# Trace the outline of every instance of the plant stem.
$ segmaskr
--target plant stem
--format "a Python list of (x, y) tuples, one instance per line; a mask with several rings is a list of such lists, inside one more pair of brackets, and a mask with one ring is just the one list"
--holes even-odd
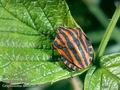
[(119, 4), (115, 11), (114, 15), (113, 15), (112, 19), (109, 24), (103, 37), (97, 52), (96, 57), (96, 58), (100, 58), (104, 53), (106, 47), (111, 35), (114, 28), (119, 18), (120, 14), (120, 4)]
[(71, 83), (73, 87), (73, 90), (83, 90), (83, 85), (80, 79), (78, 78), (80, 77), (75, 77), (71, 78)]

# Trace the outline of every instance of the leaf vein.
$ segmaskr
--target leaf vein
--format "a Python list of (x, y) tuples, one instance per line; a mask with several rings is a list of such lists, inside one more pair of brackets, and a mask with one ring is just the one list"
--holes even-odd
[(27, 26), (33, 29), (36, 29), (32, 27), (28, 24), (24, 22), (19, 18), (11, 12), (8, 10), (6, 10), (8, 9), (4, 7), (1, 1), (1, 0), (0, 1), (1, 5), (4, 9), (5, 10), (11, 15), (19, 21), (26, 25)]

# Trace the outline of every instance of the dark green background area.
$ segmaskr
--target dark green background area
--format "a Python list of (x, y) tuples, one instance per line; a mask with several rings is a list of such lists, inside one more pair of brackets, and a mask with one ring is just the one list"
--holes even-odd
[[(83, 30), (88, 36), (92, 42), (95, 50), (97, 49), (103, 34), (104, 33), (106, 28), (105, 29), (104, 23), (101, 23), (97, 17), (97, 12), (94, 12), (90, 11), (90, 7), (91, 7), (89, 3), (82, 2), (84, 1), (82, 0), (66, 0), (68, 5), (69, 5), (70, 10), (72, 15), (77, 23), (81, 26)], [(72, 89), (71, 80), (69, 79), (65, 80), (63, 80), (52, 84), (48, 84), (35, 87), (27, 88), (28, 87), (18, 88), (12, 88), (12, 90), (74, 90)], [(99, 9), (100, 10), (101, 10), (104, 15), (103, 17), (106, 17), (106, 21), (107, 19), (108, 21), (109, 22), (114, 12), (116, 7), (115, 6), (114, 1), (116, 0), (91, 0), (91, 2), (94, 1), (99, 1), (99, 3), (96, 3), (96, 5)], [(106, 50), (106, 54), (115, 52), (119, 52), (120, 50), (119, 43), (120, 45), (120, 40), (115, 38), (120, 38), (116, 36), (119, 34), (120, 34), (120, 30), (118, 31), (119, 33), (113, 33), (113, 35), (111, 39), (108, 44), (108, 46)], [(86, 74), (86, 72), (84, 73), (83, 74), (78, 77), (80, 77), (82, 82), (84, 82), (84, 78)], [(1, 81), (0, 86), (1, 86), (0, 90), (8, 90), (8, 88), (4, 88), (2, 87), (3, 83)], [(120, 24), (119, 20), (117, 24), (117, 25), (119, 29)], [(94, 8), (97, 8), (95, 7), (94, 6), (93, 4), (93, 7)], [(10, 88), (9, 90), (11, 90)]]

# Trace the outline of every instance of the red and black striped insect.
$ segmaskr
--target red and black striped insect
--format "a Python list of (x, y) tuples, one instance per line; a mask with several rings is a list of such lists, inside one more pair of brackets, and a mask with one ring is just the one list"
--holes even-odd
[(65, 65), (69, 68), (74, 70), (84, 68), (91, 64), (94, 54), (93, 53), (93, 49), (92, 45), (90, 41), (86, 36), (84, 32), (79, 28), (68, 28), (60, 27), (57, 32), (57, 34), (53, 43), (53, 48), (56, 49), (61, 56), (61, 59)]

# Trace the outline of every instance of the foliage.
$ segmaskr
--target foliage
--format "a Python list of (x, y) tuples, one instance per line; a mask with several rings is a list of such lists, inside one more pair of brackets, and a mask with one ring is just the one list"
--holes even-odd
[[(1, 0), (0, 3), (0, 74), (0, 80), (4, 82), (10, 82), (13, 84), (18, 84), (23, 83), (26, 85), (30, 85), (43, 84), (49, 82), (53, 83), (53, 82), (70, 77), (71, 77), (71, 73), (67, 69), (63, 69), (58, 61), (54, 60), (51, 59), (52, 53), (53, 51), (51, 47), (54, 38), (52, 38), (58, 27), (63, 24), (64, 20), (69, 23), (64, 23), (65, 24), (71, 26), (71, 27), (75, 25), (74, 21), (71, 16), (68, 10), (68, 8), (64, 0), (49, 0), (51, 1), (43, 0), (44, 1), (38, 0), (16, 0), (10, 0), (9, 2), (6, 0)], [(73, 76), (81, 73), (87, 70), (87, 67), (86, 69), (75, 72), (73, 72)]]
[(91, 67), (86, 76), (85, 83), (85, 90), (99, 90), (103, 89), (101, 90), (107, 90), (105, 89), (110, 90), (119, 90), (120, 80), (120, 69), (119, 71), (120, 65), (120, 54), (110, 54), (112, 55), (108, 55), (104, 56), (101, 58), (99, 64), (101, 65)]
[[(119, 43), (120, 41), (116, 35), (119, 36), (120, 31), (116, 28), (115, 27), (116, 24), (120, 15), (120, 4), (118, 7), (115, 12), (111, 21), (107, 28), (107, 30), (101, 43), (94, 61), (93, 65), (78, 71), (70, 71), (63, 66), (63, 64), (58, 61), (59, 59), (58, 55), (55, 52), (55, 58), (53, 57), (53, 53), (54, 51), (51, 46), (54, 39), (55, 33), (58, 27), (63, 25), (69, 27), (79, 27), (79, 25), (75, 22), (67, 5), (66, 1), (62, 0), (0, 0), (0, 81), (13, 84), (20, 84), (31, 85), (44, 84), (49, 82), (51, 83), (68, 78), (79, 75), (88, 70), (88, 71), (85, 78), (84, 87), (85, 90), (99, 90), (103, 89), (112, 90), (119, 90), (120, 84), (120, 53), (113, 54), (107, 55), (103, 55), (104, 52), (107, 44), (110, 39), (110, 37), (114, 39)], [(106, 28), (108, 22), (106, 18), (103, 14), (99, 14), (99, 18), (96, 14), (101, 13), (101, 12), (97, 6), (99, 2), (95, 2), (95, 0), (91, 0), (91, 4), (88, 0), (84, 0), (84, 2), (92, 13), (94, 13), (102, 25)], [(100, 40), (101, 40), (100, 32), (93, 31), (95, 32), (91, 33), (87, 33), (89, 37), (91, 35), (90, 40), (92, 36), (92, 34), (96, 35), (93, 41), (94, 42)], [(114, 28), (118, 30), (113, 33), (112, 37), (111, 35)], [(92, 7), (90, 6), (94, 6), (94, 8)]]

